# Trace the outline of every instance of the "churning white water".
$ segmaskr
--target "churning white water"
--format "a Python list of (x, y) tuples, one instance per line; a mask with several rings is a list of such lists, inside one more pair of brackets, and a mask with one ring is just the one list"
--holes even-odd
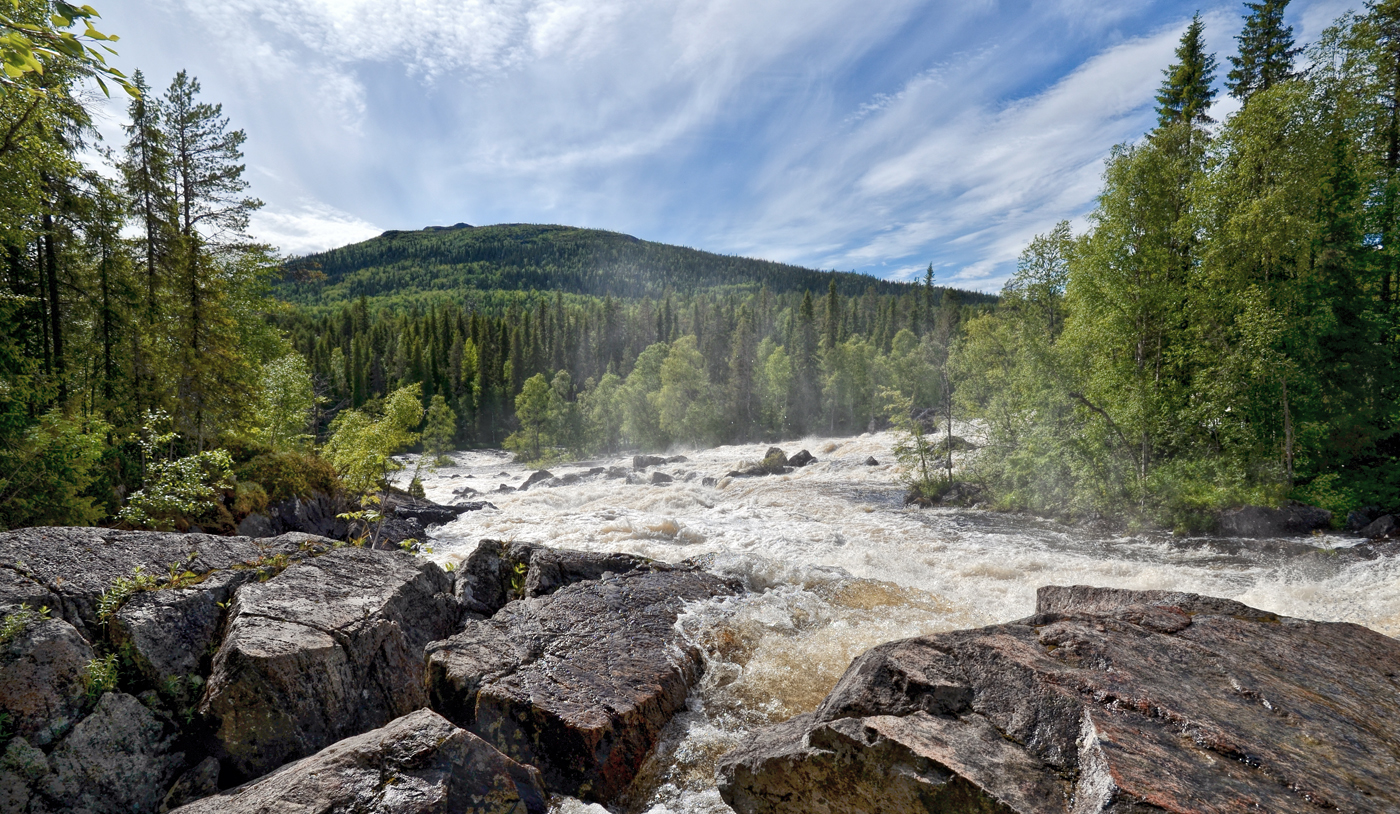
[[(468, 452), (424, 479), (428, 498), (447, 503), (464, 499), (453, 492), (470, 486), (498, 508), (469, 513), (431, 532), (435, 560), (462, 559), (484, 538), (527, 541), (556, 547), (631, 553), (671, 562), (698, 557), (710, 571), (742, 580), (750, 592), (743, 596), (693, 604), (677, 623), (708, 654), (704, 681), (664, 734), (663, 742), (618, 811), (664, 814), (728, 813), (714, 786), (714, 761), (746, 731), (814, 708), (855, 656), (877, 643), (910, 636), (1009, 621), (1032, 613), (1036, 588), (1049, 584), (1084, 584), (1141, 589), (1183, 590), (1219, 596), (1290, 616), (1361, 624), (1400, 637), (1400, 560), (1358, 561), (1315, 551), (1355, 543), (1345, 536), (1247, 542), (1159, 535), (1106, 536), (1025, 517), (976, 511), (905, 508), (887, 433), (841, 439), (810, 438), (781, 445), (789, 454), (808, 448), (819, 462), (787, 475), (724, 480), (712, 487), (701, 482), (761, 458), (767, 445), (729, 446), (685, 454), (690, 461), (658, 467), (676, 481), (656, 486), (597, 477), (567, 486), (495, 493), (500, 484), (518, 486), (531, 472), (500, 452)], [(592, 466), (631, 465), (630, 458), (551, 467), (553, 474), (583, 473)], [(600, 813), (603, 809), (564, 799), (556, 804), (556, 814)]]

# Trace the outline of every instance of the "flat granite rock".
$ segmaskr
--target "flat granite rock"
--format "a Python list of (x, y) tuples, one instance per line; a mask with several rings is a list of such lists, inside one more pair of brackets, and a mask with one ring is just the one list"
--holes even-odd
[(463, 611), (452, 594), (452, 579), (438, 565), (402, 553), (343, 548), (291, 566), (270, 581), (248, 583), (237, 590), (225, 638), (215, 658), (200, 711), (214, 730), (226, 774), (243, 779), (255, 778), (290, 760), (305, 757), (337, 741), (378, 727), (426, 705), (423, 653), (426, 644), (456, 632)]
[(536, 770), (514, 762), (480, 739), (429, 710), (420, 710), (394, 720), (384, 727), (340, 741), (312, 755), (237, 788), (173, 809), (179, 814), (272, 814), (350, 812), (358, 814), (545, 814), (545, 795)]
[(568, 585), (544, 596), (511, 602), (490, 619), (467, 622), (464, 632), (428, 647), (428, 685), (433, 707), (459, 725), (474, 731), (514, 760), (539, 767), (550, 791), (598, 801), (609, 801), (627, 787), (670, 717), (680, 709), (702, 669), (701, 652), (680, 638), (673, 625), (686, 602), (735, 593), (735, 587), (716, 576), (693, 570), (636, 571)]
[(455, 572), (455, 594), (468, 611), (483, 617), (492, 615), (512, 600), (547, 595), (562, 587), (582, 581), (598, 579), (608, 572), (620, 574), (638, 570), (670, 570), (673, 566), (636, 555), (556, 549), (524, 542), (507, 542), (489, 539), (480, 541), (477, 548), (463, 561)]
[(1242, 812), (1400, 811), (1400, 642), (1357, 625), (1289, 619), (1227, 600), (1182, 593), (1076, 587), (1042, 587), (1035, 616), (1012, 623), (887, 643), (858, 657), (818, 710), (757, 733), (720, 761), (720, 794), (740, 814), (969, 811), (1005, 814), (1114, 814)]
[(34, 527), (0, 533), (0, 606), (45, 605), (80, 631), (89, 642), (98, 640), (97, 600), (117, 579), (130, 578), (136, 566), (157, 577), (164, 575), (172, 565), (199, 574), (242, 567), (281, 555), (293, 560), (329, 549), (333, 540), (300, 533), (289, 533), (266, 539), (76, 527)]

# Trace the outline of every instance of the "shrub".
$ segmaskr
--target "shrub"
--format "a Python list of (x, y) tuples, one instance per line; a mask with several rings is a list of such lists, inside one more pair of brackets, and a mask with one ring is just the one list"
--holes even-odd
[(264, 504), (251, 510), (263, 509), (268, 502), (279, 502), (293, 497), (310, 498), (314, 493), (335, 494), (340, 491), (340, 478), (331, 463), (313, 453), (287, 451), (262, 453), (236, 468), (235, 473), (240, 484), (256, 485), (262, 489)]
[(119, 669), (118, 656), (115, 652), (102, 658), (94, 658), (83, 668), (82, 675), (87, 695), (90, 700), (97, 700), (105, 693), (116, 689), (118, 684)]

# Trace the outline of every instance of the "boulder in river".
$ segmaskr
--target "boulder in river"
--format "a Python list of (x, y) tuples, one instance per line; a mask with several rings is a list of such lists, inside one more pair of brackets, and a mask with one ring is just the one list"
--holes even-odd
[(490, 619), (468, 622), (462, 632), (428, 647), (428, 681), (433, 707), (458, 724), (477, 733), (515, 760), (539, 767), (550, 791), (600, 801), (610, 801), (628, 786), (672, 715), (681, 708), (702, 667), (700, 651), (677, 633), (674, 623), (685, 602), (733, 593), (735, 586), (703, 572), (677, 568), (616, 574), (563, 587), (549, 595), (509, 603)]
[(1227, 510), (1219, 518), (1218, 531), (1222, 536), (1256, 538), (1305, 534), (1330, 528), (1332, 517), (1332, 512), (1320, 508), (1298, 503), (1291, 503), (1281, 508), (1248, 506)]
[(476, 736), (462, 730), (426, 708), (394, 720), (381, 728), (340, 741), (312, 755), (239, 787), (176, 809), (177, 814), (270, 814), (274, 812), (362, 812), (366, 814), (545, 814), (546, 802), (537, 771), (512, 761)]
[(210, 722), (225, 772), (242, 779), (256, 777), (288, 761), (309, 755), (335, 741), (373, 729), (427, 704), (423, 684), (423, 647), (454, 632), (462, 616), (461, 606), (452, 594), (452, 579), (437, 565), (402, 553), (343, 547), (318, 558), (293, 565), (272, 580), (244, 585), (236, 595), (223, 643), (216, 655), (200, 711)]
[(519, 491), (525, 491), (537, 484), (551, 480), (556, 477), (546, 469), (539, 469), (532, 473), (518, 488)]
[(1017, 622), (891, 642), (860, 655), (817, 710), (755, 734), (720, 761), (720, 791), (738, 814), (977, 811), (1022, 814), (1248, 811), (1295, 812), (1400, 810), (1400, 784), (1395, 783), (1400, 709), (1400, 642), (1357, 625), (1293, 620), (1227, 600), (1182, 593), (1077, 587), (1040, 589), (1036, 615)]
[(869, 466), (879, 466), (880, 464), (878, 460), (872, 456), (870, 456), (864, 461), (864, 465)]
[(788, 465), (799, 468), (816, 462), (817, 460), (808, 450), (803, 449), (788, 459)]
[(1373, 539), (1396, 537), (1400, 536), (1400, 519), (1388, 514), (1378, 518), (1363, 528), (1360, 532), (1362, 536)]
[(456, 569), (455, 593), (465, 610), (481, 616), (491, 616), (512, 600), (547, 595), (567, 585), (582, 581), (599, 579), (606, 573), (622, 574), (637, 570), (668, 570), (670, 566), (636, 555), (555, 549), (524, 542), (508, 543), (496, 540), (482, 540), (474, 551)]
[(660, 485), (673, 482), (674, 478), (673, 477), (662, 472), (656, 471), (651, 474), (650, 479), (650, 483), (653, 485)]
[(633, 469), (638, 471), (667, 463), (667, 459), (661, 456), (647, 455), (638, 455), (633, 457)]

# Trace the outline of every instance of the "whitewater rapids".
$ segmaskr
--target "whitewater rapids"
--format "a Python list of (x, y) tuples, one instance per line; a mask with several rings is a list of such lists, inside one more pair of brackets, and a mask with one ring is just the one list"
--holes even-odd
[[(444, 503), (486, 499), (497, 508), (468, 513), (430, 532), (434, 561), (460, 561), (483, 539), (515, 540), (573, 549), (629, 553), (670, 562), (698, 558), (713, 572), (742, 580), (750, 594), (693, 604), (676, 624), (707, 653), (705, 677), (617, 811), (651, 814), (729, 814), (713, 783), (715, 760), (749, 730), (814, 708), (855, 656), (876, 644), (899, 638), (1010, 621), (1033, 613), (1036, 588), (1049, 584), (1180, 590), (1225, 597), (1287, 616), (1356, 623), (1400, 637), (1400, 559), (1365, 561), (1317, 555), (1315, 548), (1342, 548), (1358, 541), (1341, 535), (1287, 540), (1235, 541), (1162, 535), (1106, 536), (1031, 518), (978, 511), (906, 508), (891, 450), (892, 436), (886, 433), (849, 438), (809, 438), (780, 445), (790, 455), (807, 448), (819, 461), (786, 475), (722, 480), (726, 472), (762, 458), (767, 445), (726, 446), (702, 451), (678, 450), (691, 460), (654, 468), (676, 479), (660, 486), (596, 478), (562, 487), (498, 493), (499, 485), (519, 486), (531, 472), (502, 452), (455, 452), (454, 463), (423, 477), (427, 498)], [(549, 467), (558, 477), (597, 466), (631, 465), (631, 457)], [(602, 814), (603, 808), (567, 799), (556, 801), (553, 814)], [(721, 478), (718, 486), (702, 486), (704, 477)], [(463, 486), (484, 494), (458, 495)]]

